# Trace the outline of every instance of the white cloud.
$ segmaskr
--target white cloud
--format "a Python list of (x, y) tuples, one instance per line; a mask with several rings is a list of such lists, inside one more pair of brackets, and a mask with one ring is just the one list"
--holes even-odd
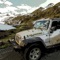
[(5, 8), (9, 11), (13, 11), (18, 9), (17, 8), (12, 6), (9, 6)]
[(19, 6), (16, 7), (20, 9), (18, 10), (24, 10), (20, 13), (25, 14), (30, 13), (37, 9), (41, 7), (45, 7), (44, 8), (50, 3), (54, 3), (55, 4), (59, 2), (60, 2), (60, 0), (47, 0), (46, 2), (42, 4), (37, 7), (32, 7), (25, 4), (23, 4)]
[[(0, 12), (3, 13), (8, 13), (12, 12), (10, 13), (20, 14), (18, 13), (24, 14), (30, 13), (39, 8), (40, 7), (45, 7), (46, 6), (50, 3), (52, 3), (57, 4), (55, 3), (60, 2), (60, 0), (48, 0), (44, 3), (40, 5), (37, 7), (32, 7), (25, 4), (21, 4), (20, 6), (13, 7), (13, 3), (10, 2), (6, 0), (0, 0), (0, 4), (5, 4), (7, 6), (3, 8), (0, 8)], [(18, 11), (19, 11), (20, 12), (18, 12)]]
[(14, 4), (9, 1), (5, 0), (0, 0), (0, 4), (5, 4), (3, 5), (10, 6)]
[(30, 13), (34, 11), (40, 7), (32, 7), (31, 9), (26, 12)]
[(7, 12), (11, 14), (15, 14), (14, 15), (19, 13), (15, 10), (19, 10), (15, 7), (11, 6), (8, 7), (6, 7), (6, 10), (9, 10)]
[(2, 4), (4, 3), (0, 0), (0, 4)]
[(16, 7), (20, 10), (22, 10), (21, 14), (25, 14), (30, 13), (37, 9), (37, 7), (32, 7), (25, 4), (23, 4), (19, 6)]
[(8, 1), (7, 1), (3, 3), (8, 6), (14, 5), (10, 2)]
[(0, 8), (0, 12), (2, 13), (11, 12), (9, 11), (15, 12), (13, 11), (17, 10), (17, 8), (12, 6), (8, 6), (10, 7)]
[(0, 8), (0, 12), (2, 13), (6, 13), (8, 10), (5, 8)]
[(0, 0), (1, 1), (5, 2), (6, 1), (8, 0)]
[(3, 13), (7, 14), (6, 13), (14, 12), (14, 14), (16, 9), (17, 11), (17, 8), (12, 6), (14, 5), (10, 2), (6, 0), (0, 0), (0, 4), (6, 6), (4, 8), (0, 8), (0, 12)]
[(16, 7), (20, 9), (24, 9), (28, 10), (32, 8), (33, 7), (23, 4), (19, 6)]

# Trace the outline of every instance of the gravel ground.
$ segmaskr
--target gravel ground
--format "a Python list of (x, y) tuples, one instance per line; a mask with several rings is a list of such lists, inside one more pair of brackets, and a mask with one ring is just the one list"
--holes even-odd
[[(19, 52), (13, 51), (15, 50), (11, 47), (9, 47), (5, 49), (0, 49), (0, 60), (24, 60), (23, 55), (21, 51)], [(57, 48), (53, 48), (49, 49), (44, 55), (43, 54), (40, 60), (60, 60), (60, 47), (55, 47)]]

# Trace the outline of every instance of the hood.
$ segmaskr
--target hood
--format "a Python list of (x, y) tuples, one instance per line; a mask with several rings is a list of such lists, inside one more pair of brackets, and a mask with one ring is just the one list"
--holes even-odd
[(44, 32), (39, 29), (32, 29), (28, 30), (22, 31), (16, 34), (18, 36), (22, 38), (25, 38), (23, 37), (28, 38), (34, 36), (41, 34), (44, 34), (42, 33)]

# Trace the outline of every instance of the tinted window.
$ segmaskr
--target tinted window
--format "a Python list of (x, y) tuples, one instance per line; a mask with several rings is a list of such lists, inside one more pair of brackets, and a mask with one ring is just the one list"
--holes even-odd
[(60, 21), (53, 21), (52, 26), (53, 27), (55, 27), (55, 29), (60, 29)]

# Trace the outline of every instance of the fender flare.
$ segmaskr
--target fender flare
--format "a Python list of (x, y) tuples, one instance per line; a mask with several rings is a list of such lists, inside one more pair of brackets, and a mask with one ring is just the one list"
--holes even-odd
[(35, 38), (31, 38), (23, 40), (23, 41), (25, 44), (25, 46), (29, 44), (32, 44), (38, 42), (42, 43), (45, 48), (47, 48), (43, 40), (39, 37), (33, 37)]

